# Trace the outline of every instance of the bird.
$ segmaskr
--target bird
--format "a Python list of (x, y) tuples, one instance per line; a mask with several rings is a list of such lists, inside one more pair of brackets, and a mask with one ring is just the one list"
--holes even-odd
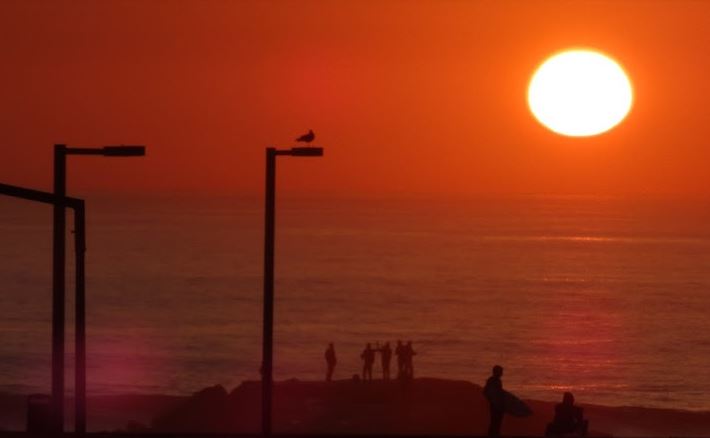
[(306, 134), (302, 135), (297, 138), (296, 139), (297, 142), (303, 142), (308, 143), (312, 142), (315, 138), (315, 134), (314, 134), (313, 130), (308, 130), (310, 131)]

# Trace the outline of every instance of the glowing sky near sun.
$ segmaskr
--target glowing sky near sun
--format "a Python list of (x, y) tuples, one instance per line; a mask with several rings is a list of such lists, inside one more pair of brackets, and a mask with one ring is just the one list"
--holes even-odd
[[(641, 8), (634, 2), (407, 2), (220, 2), (142, 3), (73, 1), (42, 2), (10, 1), (0, 4), (0, 138), (2, 146), (0, 178), (4, 182), (48, 189), (51, 179), (51, 145), (148, 144), (148, 156), (143, 160), (73, 160), (69, 188), (80, 191), (261, 194), (263, 183), (263, 150), (269, 145), (290, 146), (296, 136), (313, 128), (327, 155), (321, 160), (292, 160), (278, 172), (283, 193), (337, 196), (440, 196), (550, 193), (710, 195), (708, 111), (710, 57), (709, 2), (649, 2)], [(560, 136), (540, 125), (527, 106), (527, 90), (533, 71), (550, 55), (569, 47), (595, 47), (619, 61), (633, 82), (634, 106), (622, 123), (602, 136), (575, 138)]]

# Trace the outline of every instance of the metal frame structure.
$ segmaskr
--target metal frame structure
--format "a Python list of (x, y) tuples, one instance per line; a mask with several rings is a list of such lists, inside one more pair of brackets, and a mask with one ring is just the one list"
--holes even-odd
[(74, 212), (75, 244), (75, 291), (76, 295), (75, 302), (75, 398), (76, 408), (75, 412), (77, 428), (79, 431), (79, 425), (83, 425), (83, 429), (85, 433), (86, 415), (86, 342), (85, 319), (85, 254), (86, 248), (85, 203), (82, 199), (67, 197), (58, 197), (52, 193), (0, 183), (0, 194), (22, 199), (49, 204), (62, 211), (67, 208), (71, 208)]

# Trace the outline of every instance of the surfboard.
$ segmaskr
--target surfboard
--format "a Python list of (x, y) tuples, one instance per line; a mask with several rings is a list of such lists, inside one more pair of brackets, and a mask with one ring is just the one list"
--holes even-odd
[(533, 412), (527, 404), (512, 393), (505, 391), (504, 404), (504, 409), (506, 413), (512, 416), (519, 417), (526, 417), (532, 415)]

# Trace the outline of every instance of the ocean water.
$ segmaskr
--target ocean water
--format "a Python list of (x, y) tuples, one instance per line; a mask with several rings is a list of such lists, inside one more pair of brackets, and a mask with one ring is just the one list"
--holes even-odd
[[(323, 353), (328, 342), (334, 342), (338, 358), (335, 378), (348, 378), (360, 371), (360, 353), (366, 342), (414, 341), (415, 375), (484, 381), (494, 363), (505, 366), (504, 387), (523, 397), (558, 401), (563, 391), (572, 390), (579, 402), (710, 410), (710, 204), (573, 197), (532, 197), (502, 200), (321, 200), (279, 199), (277, 216), (275, 378), (322, 379), (325, 373)], [(88, 197), (88, 389), (90, 394), (139, 393), (187, 394), (217, 382), (231, 388), (246, 379), (257, 379), (261, 350), (261, 325), (263, 209), (261, 200), (230, 198), (155, 198), (138, 200), (97, 195)], [(50, 391), (51, 209), (4, 198), (0, 202), (0, 391), (22, 393)], [(72, 269), (68, 263), (67, 388), (72, 390)]]

